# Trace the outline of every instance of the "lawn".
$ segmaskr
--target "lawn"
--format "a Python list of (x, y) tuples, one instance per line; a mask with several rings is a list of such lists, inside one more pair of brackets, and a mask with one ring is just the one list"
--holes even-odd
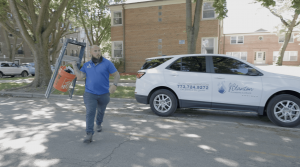
[[(134, 95), (135, 87), (123, 87), (119, 86), (119, 88), (118, 86), (116, 92), (110, 95), (110, 97), (115, 98), (135, 98), (135, 93)], [(74, 95), (78, 95), (82, 96), (84, 94), (85, 86), (77, 85), (76, 85), (74, 93)], [(57, 90), (56, 90), (52, 93), (55, 94), (64, 95), (68, 95), (68, 92), (61, 92)]]
[[(120, 78), (120, 80), (136, 80), (136, 75), (121, 75)], [(113, 79), (113, 76), (110, 76), (109, 79)]]
[(22, 87), (23, 86), (28, 85), (28, 83), (0, 83), (0, 91), (2, 91), (4, 89), (10, 89), (18, 87)]
[[(118, 86), (116, 92), (110, 95), (112, 96), (109, 97), (116, 98), (135, 98), (134, 94), (135, 88), (136, 87), (124, 87)], [(0, 83), (0, 91), (4, 90), (5, 89), (10, 89), (20, 87), (27, 85), (29, 84), (27, 83)], [(78, 95), (82, 96), (84, 94), (85, 86), (80, 85), (76, 85), (74, 93), (74, 95)], [(68, 95), (68, 92), (61, 92), (57, 90), (56, 89), (53, 93), (53, 94), (64, 95)], [(33, 91), (32, 93), (34, 93)]]
[(15, 80), (28, 79), (34, 79), (34, 77), (8, 77), (6, 78), (1, 78), (0, 80)]

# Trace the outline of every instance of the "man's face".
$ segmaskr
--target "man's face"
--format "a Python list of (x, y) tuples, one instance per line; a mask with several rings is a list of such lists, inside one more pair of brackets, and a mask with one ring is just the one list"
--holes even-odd
[(92, 45), (91, 51), (91, 55), (96, 58), (100, 58), (102, 55), (101, 51), (99, 46), (94, 45), (93, 47)]

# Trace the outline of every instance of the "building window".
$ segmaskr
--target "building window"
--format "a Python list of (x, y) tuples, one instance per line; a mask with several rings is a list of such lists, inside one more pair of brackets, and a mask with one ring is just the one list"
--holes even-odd
[(162, 12), (159, 12), (158, 15), (161, 16), (162, 14)]
[(162, 49), (162, 45), (158, 45), (158, 49)]
[(162, 18), (158, 18), (158, 21), (161, 22), (162, 20)]
[(214, 54), (214, 47), (215, 49), (214, 44), (215, 42), (214, 38), (202, 38), (202, 48), (201, 53), (204, 54)]
[[(285, 39), (285, 35), (280, 35), (279, 38), (279, 43), (283, 43)], [(293, 43), (294, 41), (293, 35), (292, 33), (290, 38), (289, 43)]]
[(16, 46), (18, 47), (18, 54), (24, 54), (23, 48), (22, 44), (20, 47), (20, 45)]
[(122, 12), (120, 11), (116, 12), (114, 12), (113, 25), (122, 25)]
[(179, 40), (179, 44), (185, 44), (185, 40)]
[[(297, 61), (298, 59), (298, 51), (285, 51), (283, 59), (283, 61)], [(273, 54), (273, 61), (276, 62), (277, 62), (279, 55), (279, 51), (274, 51)]]
[(203, 5), (203, 19), (208, 19), (215, 18), (215, 9), (212, 5), (214, 4), (211, 2), (204, 2)]
[(247, 52), (226, 52), (226, 55), (241, 59), (245, 61), (247, 61)]
[(113, 54), (112, 52), (113, 57), (118, 58), (122, 58), (123, 56), (123, 42), (121, 41), (115, 41), (113, 42), (112, 43), (112, 50)]
[(158, 39), (158, 43), (162, 43), (162, 39)]
[(231, 44), (243, 44), (244, 42), (244, 36), (231, 36), (230, 41)]
[(162, 9), (162, 6), (159, 6), (158, 9)]

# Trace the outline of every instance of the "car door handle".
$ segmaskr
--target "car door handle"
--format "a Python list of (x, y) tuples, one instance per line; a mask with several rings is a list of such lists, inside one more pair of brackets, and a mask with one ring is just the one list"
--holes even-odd
[(216, 79), (224, 79), (226, 78), (220, 77), (216, 77)]

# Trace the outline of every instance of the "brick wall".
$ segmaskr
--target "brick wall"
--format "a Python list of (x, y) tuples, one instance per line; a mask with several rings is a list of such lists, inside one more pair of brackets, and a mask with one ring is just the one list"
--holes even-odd
[[(278, 40), (279, 40), (277, 35), (273, 34), (263, 34), (259, 35), (244, 35), (244, 44), (230, 44), (230, 35), (226, 36), (225, 37), (225, 50), (224, 54), (226, 54), (226, 52), (247, 52), (247, 61), (251, 63), (254, 63), (255, 52), (261, 51), (265, 52), (266, 57), (265, 64), (273, 64), (273, 52), (275, 51), (279, 51), (283, 43), (279, 43)], [(296, 61), (283, 61), (283, 65), (300, 65), (300, 60), (299, 56), (300, 52), (300, 47), (299, 45), (300, 41), (297, 41), (297, 39), (294, 39), (294, 42), (288, 44), (286, 51), (298, 51), (298, 60)], [(263, 36), (263, 40), (259, 40), (259, 36)]]
[[(187, 46), (186, 23), (186, 5), (184, 4), (166, 5), (162, 6), (162, 10), (157, 7), (159, 6), (148, 7), (129, 9), (125, 9), (125, 46), (126, 72), (133, 73), (138, 71), (144, 63), (146, 58), (154, 57), (163, 55), (170, 55), (187, 54)], [(206, 21), (201, 21), (197, 45), (196, 53), (201, 53), (201, 37), (218, 37), (218, 30), (219, 20), (204, 20)], [(111, 41), (123, 41), (123, 26), (111, 26)], [(185, 40), (185, 44), (179, 44), (179, 40)], [(159, 43), (158, 39), (162, 39), (162, 43)], [(162, 45), (162, 49), (159, 49), (158, 45)], [(124, 72), (122, 67), (120, 68), (120, 72)], [(160, 11), (162, 15), (157, 15)], [(157, 20), (161, 18), (161, 23)], [(159, 53), (161, 50), (161, 55)]]

